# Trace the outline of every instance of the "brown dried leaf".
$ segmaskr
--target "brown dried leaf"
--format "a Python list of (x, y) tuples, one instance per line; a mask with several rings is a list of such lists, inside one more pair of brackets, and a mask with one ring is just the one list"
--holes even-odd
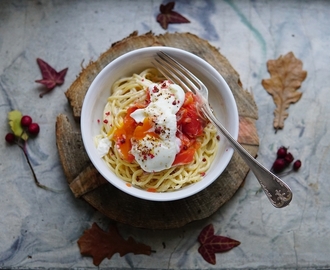
[(268, 72), (269, 72), (272, 78), (262, 80), (262, 85), (270, 95), (272, 95), (276, 108), (274, 112), (274, 120), (273, 125), (276, 130), (284, 128), (284, 121), (288, 116), (288, 112), (286, 111), (291, 103), (295, 103), (302, 97), (302, 93), (297, 91), (301, 86), (301, 84), (305, 79), (308, 73), (302, 69), (303, 64), (301, 60), (297, 59), (291, 51), (287, 55), (281, 56), (275, 60), (269, 60), (267, 63)]
[(119, 253), (121, 257), (129, 253), (151, 255), (151, 247), (141, 243), (137, 243), (132, 237), (129, 237), (128, 240), (124, 240), (119, 233), (115, 225), (111, 225), (108, 232), (103, 231), (95, 222), (90, 229), (84, 231), (83, 235), (78, 239), (78, 245), (80, 249), (80, 253), (85, 256), (89, 256), (93, 257), (93, 264), (97, 266), (106, 258), (111, 259), (114, 253)]

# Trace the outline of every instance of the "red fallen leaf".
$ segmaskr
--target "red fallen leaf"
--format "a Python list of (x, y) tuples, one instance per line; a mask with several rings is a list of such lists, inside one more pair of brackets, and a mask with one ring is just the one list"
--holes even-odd
[(240, 245), (240, 242), (236, 240), (227, 237), (216, 235), (214, 235), (214, 228), (212, 224), (211, 224), (207, 226), (201, 231), (201, 232), (198, 237), (198, 239), (201, 244), (201, 245), (198, 250), (198, 251), (207, 262), (214, 265), (216, 264), (216, 260), (215, 253), (219, 253), (228, 251), (237, 246)]
[(41, 59), (37, 57), (37, 62), (39, 66), (40, 70), (42, 74), (42, 79), (40, 80), (36, 80), (35, 82), (43, 84), (46, 86), (48, 90), (40, 94), (40, 97), (43, 97), (43, 95), (51, 91), (56, 85), (60, 85), (64, 83), (64, 79), (66, 75), (68, 68), (66, 68), (58, 72), (47, 63)]
[(119, 233), (115, 225), (110, 225), (108, 232), (103, 231), (95, 222), (92, 226), (90, 229), (84, 231), (83, 235), (78, 239), (78, 245), (80, 249), (80, 253), (85, 256), (89, 256), (93, 257), (93, 264), (97, 266), (106, 258), (111, 259), (114, 253), (119, 253), (121, 257), (129, 253), (151, 255), (151, 247), (141, 243), (137, 243), (131, 236), (126, 240), (123, 239)]
[(169, 22), (170, 23), (190, 23), (190, 21), (177, 12), (173, 11), (173, 10), (175, 3), (176, 2), (170, 2), (165, 5), (161, 4), (160, 7), (160, 14), (157, 15), (157, 21), (159, 22), (163, 29), (167, 30)]

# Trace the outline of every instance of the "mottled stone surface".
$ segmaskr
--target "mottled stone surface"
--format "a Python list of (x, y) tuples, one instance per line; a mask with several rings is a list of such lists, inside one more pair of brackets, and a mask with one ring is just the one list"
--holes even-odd
[[(233, 198), (210, 217), (175, 230), (155, 231), (134, 228), (126, 225), (116, 224), (124, 237), (130, 236), (151, 246), (156, 252), (149, 256), (131, 254), (121, 257), (117, 254), (110, 260), (103, 260), (100, 268), (181, 269), (214, 269), (237, 268), (241, 269), (262, 268), (266, 269), (329, 268), (330, 210), (328, 170), (330, 161), (329, 146), (329, 90), (330, 58), (329, 45), (330, 1), (185, 1), (176, 1), (175, 9), (190, 20), (190, 24), (173, 24), (169, 26), (168, 32), (191, 32), (206, 40), (219, 49), (239, 73), (244, 88), (252, 92), (259, 110), (257, 125), (260, 141), (258, 159), (267, 166), (271, 166), (277, 148), (282, 145), (289, 146), (293, 155), (302, 160), (303, 165), (300, 171), (284, 178), (293, 190), (294, 197), (290, 206), (283, 209), (275, 209), (264, 195), (258, 192), (259, 186), (254, 176), (250, 173), (244, 185)], [(1, 172), (0, 197), (0, 268), (61, 268), (65, 269), (94, 267), (90, 258), (81, 256), (76, 242), (81, 235), (95, 221), (105, 230), (111, 221), (83, 201), (75, 199), (67, 184), (58, 156), (55, 141), (55, 126), (56, 116), (61, 113), (71, 115), (71, 109), (64, 94), (81, 70), (81, 66), (96, 58), (113, 44), (136, 30), (141, 34), (151, 31), (156, 34), (166, 33), (155, 20), (161, 1), (152, 0), (130, 1), (63, 1), (17, 1), (1, 0), (0, 5), (0, 134), (3, 139), (8, 131), (7, 114), (10, 110), (17, 109), (32, 116), (40, 125), (41, 131), (37, 138), (29, 141), (27, 151), (40, 183), (62, 192), (50, 192), (36, 187), (22, 151), (18, 147), (6, 145), (4, 138), (0, 144), (0, 168)], [(300, 90), (303, 94), (302, 99), (289, 108), (289, 116), (285, 123), (285, 128), (275, 134), (272, 125), (275, 105), (261, 85), (261, 80), (269, 77), (266, 66), (267, 60), (276, 58), (291, 51), (303, 62), (308, 74)], [(202, 228), (212, 222), (217, 233), (238, 239), (242, 244), (228, 253), (217, 254), (217, 265), (213, 266), (205, 262), (197, 251), (198, 247), (197, 237)], [(42, 78), (35, 60), (39, 56), (57, 69), (69, 68), (65, 83), (40, 99), (39, 94), (42, 87), (33, 81)]]

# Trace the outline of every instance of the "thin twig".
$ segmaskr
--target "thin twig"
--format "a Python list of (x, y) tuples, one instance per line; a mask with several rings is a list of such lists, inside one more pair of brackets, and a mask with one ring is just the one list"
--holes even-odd
[(23, 146), (19, 143), (17, 142), (16, 144), (20, 147), (23, 152), (27, 162), (29, 166), (31, 171), (36, 185), (40, 188), (50, 191), (58, 193), (64, 192), (62, 191), (53, 189), (48, 187), (44, 185), (39, 182), (33, 168), (28, 156), (26, 149), (26, 141), (24, 141), (24, 145)]

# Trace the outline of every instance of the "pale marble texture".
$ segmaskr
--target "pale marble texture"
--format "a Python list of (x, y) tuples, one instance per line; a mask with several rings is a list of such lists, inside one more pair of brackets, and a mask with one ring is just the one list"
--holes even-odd
[[(156, 252), (149, 256), (131, 254), (121, 257), (117, 254), (110, 260), (104, 260), (99, 268), (170, 269), (245, 269), (260, 268), (265, 269), (330, 268), (330, 189), (329, 172), (330, 158), (329, 129), (330, 27), (330, 1), (251, 1), (222, 1), (182, 0), (176, 2), (175, 10), (192, 20), (190, 24), (170, 25), (168, 32), (191, 32), (207, 40), (224, 54), (239, 73), (244, 87), (253, 93), (259, 112), (257, 126), (260, 139), (259, 161), (270, 167), (278, 147), (282, 145), (289, 146), (294, 156), (302, 160), (303, 165), (300, 171), (284, 178), (293, 190), (294, 197), (290, 207), (275, 210), (263, 193), (256, 193), (259, 187), (254, 175), (249, 174), (244, 185), (228, 203), (207, 219), (189, 224), (180, 229), (165, 231), (151, 231), (118, 224), (118, 228), (126, 239), (129, 235), (151, 246)], [(73, 269), (95, 268), (90, 257), (81, 257), (76, 240), (95, 221), (105, 230), (110, 221), (83, 201), (74, 198), (68, 187), (60, 164), (55, 142), (55, 118), (60, 113), (72, 114), (64, 94), (83, 66), (91, 59), (95, 59), (115, 42), (127, 36), (135, 30), (142, 34), (152, 30), (155, 34), (166, 33), (155, 20), (161, 0), (119, 1), (69, 1), (63, 0), (17, 1), (1, 0), (0, 5), (0, 135), (0, 168), (1, 172), (0, 197), (0, 268), (31, 269), (36, 268)], [(303, 94), (302, 99), (290, 107), (284, 130), (275, 133), (272, 127), (274, 104), (271, 97), (262, 87), (261, 80), (269, 77), (266, 66), (267, 60), (276, 58), (291, 51), (303, 62), (308, 75), (300, 90)], [(28, 150), (32, 164), (41, 183), (63, 192), (59, 193), (49, 192), (36, 187), (24, 156), (18, 147), (6, 145), (4, 138), (8, 130), (7, 113), (14, 108), (32, 116), (42, 129), (37, 139), (29, 141)], [(227, 253), (217, 255), (217, 264), (213, 266), (204, 261), (197, 251), (198, 247), (197, 237), (202, 228), (212, 222), (217, 233), (241, 240), (241, 245)], [(69, 68), (64, 85), (56, 88), (49, 95), (39, 98), (40, 86), (33, 81), (42, 78), (35, 60), (38, 56), (58, 69)]]

